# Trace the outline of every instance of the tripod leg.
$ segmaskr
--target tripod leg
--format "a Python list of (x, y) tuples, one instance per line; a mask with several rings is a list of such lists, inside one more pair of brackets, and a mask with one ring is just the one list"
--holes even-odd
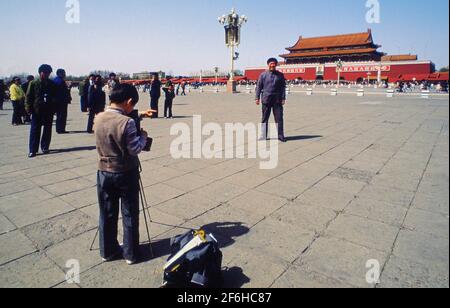
[(140, 194), (142, 206), (145, 223), (147, 234), (149, 242), (150, 252), (152, 259), (154, 256), (152, 247), (152, 243), (149, 228), (149, 223), (147, 217), (146, 207), (146, 203), (144, 203), (145, 198), (144, 195), (143, 190), (140, 190)]
[(142, 178), (139, 179), (140, 183), (141, 197), (143, 199), (142, 203), (143, 201), (144, 210), (147, 209), (147, 213), (149, 217), (150, 222), (152, 222), (151, 216), (150, 216), (148, 208), (148, 202), (145, 194), (144, 187), (142, 180)]
[(90, 251), (93, 251), (93, 247), (98, 236), (100, 230), (98, 227), (94, 238), (90, 247)]

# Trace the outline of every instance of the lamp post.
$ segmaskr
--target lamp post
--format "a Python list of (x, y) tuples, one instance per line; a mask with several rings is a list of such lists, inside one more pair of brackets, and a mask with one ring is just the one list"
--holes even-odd
[(225, 29), (225, 38), (227, 47), (230, 49), (230, 55), (231, 65), (230, 78), (228, 82), (227, 89), (227, 93), (236, 93), (236, 83), (234, 79), (234, 73), (235, 69), (234, 67), (234, 63), (238, 58), (238, 54), (234, 51), (240, 44), (240, 37), (241, 27), (249, 20), (245, 15), (239, 16), (233, 8), (230, 14), (222, 16), (218, 18), (219, 23), (223, 25)]
[(382, 81), (382, 70), (383, 64), (381, 61), (378, 68), (377, 77), (377, 81), (379, 86), (381, 85)]
[(218, 83), (218, 79), (219, 67), (215, 67), (214, 69), (215, 77), (215, 82), (217, 86)]
[(371, 77), (372, 73), (370, 72), (367, 73), (368, 79), (367, 77), (368, 81), (368, 85), (370, 85)]
[(343, 67), (343, 63), (341, 59), (339, 59), (338, 62), (336, 62), (338, 77), (337, 85), (339, 88), (340, 84), (341, 74)]

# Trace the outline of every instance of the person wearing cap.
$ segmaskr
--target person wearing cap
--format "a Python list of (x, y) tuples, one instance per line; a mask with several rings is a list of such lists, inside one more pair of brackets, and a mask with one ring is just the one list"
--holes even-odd
[(256, 103), (259, 107), (262, 101), (262, 133), (261, 140), (266, 140), (268, 137), (268, 125), (271, 113), (273, 112), (278, 128), (278, 137), (281, 142), (286, 142), (286, 139), (284, 135), (284, 106), (286, 102), (286, 80), (283, 74), (277, 70), (278, 60), (274, 58), (272, 58), (267, 61), (268, 67), (268, 71), (264, 72), (260, 77), (257, 84), (256, 95)]
[(49, 78), (53, 70), (51, 66), (44, 64), (39, 69), (39, 78), (30, 83), (26, 96), (26, 103), (25, 107), (28, 114), (31, 114), (32, 119), (31, 123), (29, 147), (29, 158), (34, 158), (37, 154), (41, 145), (42, 154), (48, 154), (50, 147), (52, 135), (52, 130), (53, 118), (56, 107), (55, 95), (56, 91), (56, 87), (53, 81)]
[(12, 125), (15, 126), (22, 125), (23, 123), (22, 118), (22, 114), (23, 106), (25, 98), (25, 94), (22, 89), (21, 86), (21, 79), (15, 76), (9, 90), (10, 92), (10, 98), (13, 106)]
[(68, 109), (68, 105), (71, 104), (72, 99), (70, 91), (67, 85), (65, 80), (66, 76), (66, 72), (62, 69), (58, 69), (56, 74), (57, 76), (54, 81), (56, 88), (55, 96), (56, 104), (56, 113), (57, 117), (56, 122), (56, 132), (59, 134), (65, 134), (67, 133), (66, 129), (67, 123)]

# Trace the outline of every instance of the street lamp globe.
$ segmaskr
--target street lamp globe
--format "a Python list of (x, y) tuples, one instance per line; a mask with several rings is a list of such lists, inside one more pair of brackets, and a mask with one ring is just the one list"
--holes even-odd
[(236, 10), (233, 8), (230, 14), (222, 16), (218, 18), (220, 24), (224, 25), (225, 31), (226, 46), (230, 48), (231, 64), (230, 75), (230, 79), (228, 83), (228, 92), (235, 93), (236, 91), (236, 83), (234, 79), (234, 63), (238, 57), (238, 53), (235, 52), (235, 50), (240, 44), (240, 40), (241, 36), (240, 33), (242, 25), (246, 23), (248, 20), (247, 16), (237, 14)]

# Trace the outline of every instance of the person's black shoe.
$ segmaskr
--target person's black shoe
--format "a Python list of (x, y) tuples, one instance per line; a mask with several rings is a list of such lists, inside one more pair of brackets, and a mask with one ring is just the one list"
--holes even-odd
[(283, 137), (279, 138), (279, 141), (283, 143), (286, 143), (287, 141), (287, 139)]
[(41, 152), (45, 155), (46, 155), (50, 154), (50, 150), (44, 150)]
[(35, 153), (29, 153), (28, 158), (33, 158), (37, 156), (37, 154)]

